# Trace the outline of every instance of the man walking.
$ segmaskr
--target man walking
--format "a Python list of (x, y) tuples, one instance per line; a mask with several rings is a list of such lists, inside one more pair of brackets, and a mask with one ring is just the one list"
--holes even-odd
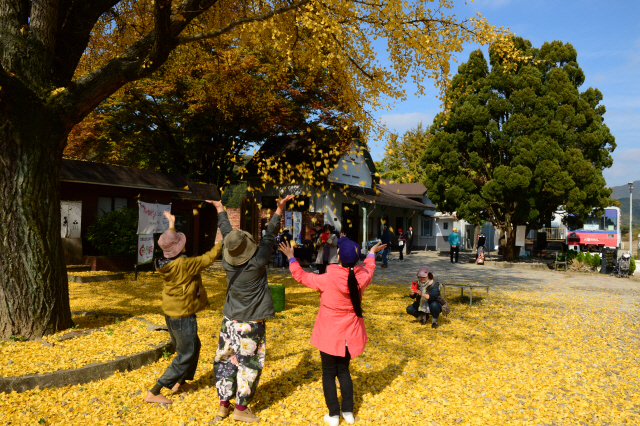
[(453, 265), (454, 261), (454, 252), (455, 254), (455, 264), (460, 263), (458, 262), (459, 248), (459, 234), (457, 233), (458, 229), (454, 227), (453, 232), (449, 235), (448, 240), (448, 241), (450, 245), (450, 256), (451, 262)]
[(219, 340), (214, 362), (215, 384), (219, 395), (220, 403), (218, 414), (213, 421), (219, 421), (229, 415), (231, 399), (235, 397), (236, 403), (232, 418), (237, 421), (256, 422), (261, 419), (254, 415), (248, 406), (255, 394), (264, 364), (266, 352), (266, 329), (265, 320), (276, 315), (268, 285), (266, 270), (285, 205), (294, 196), (290, 195), (277, 201), (277, 209), (267, 227), (267, 231), (259, 246), (255, 242), (252, 235), (247, 232), (232, 229), (221, 201), (208, 201), (217, 208), (219, 228), (223, 236), (223, 256), (222, 265), (227, 277), (228, 284), (226, 299), (222, 311), (223, 317)]
[(406, 241), (406, 253), (408, 256), (411, 252), (412, 245), (413, 241), (413, 230), (412, 226), (409, 226), (409, 230), (408, 231), (405, 235)]

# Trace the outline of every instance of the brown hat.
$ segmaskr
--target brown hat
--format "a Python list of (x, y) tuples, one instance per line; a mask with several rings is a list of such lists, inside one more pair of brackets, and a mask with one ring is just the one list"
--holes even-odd
[(248, 261), (254, 254), (257, 248), (256, 242), (251, 234), (247, 232), (238, 230), (232, 230), (224, 239), (223, 243), (224, 247), (223, 254), (227, 263), (234, 266), (240, 265)]
[(165, 258), (172, 258), (178, 256), (182, 251), (184, 247), (186, 242), (186, 238), (185, 234), (171, 230), (167, 230), (159, 237), (158, 244), (163, 251)]
[(418, 277), (428, 277), (428, 272), (429, 274), (430, 270), (428, 266), (421, 266), (417, 274)]

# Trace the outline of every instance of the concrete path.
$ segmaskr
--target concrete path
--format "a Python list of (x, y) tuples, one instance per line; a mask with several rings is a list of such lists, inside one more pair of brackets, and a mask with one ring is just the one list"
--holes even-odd
[[(489, 260), (484, 266), (468, 262), (474, 255), (469, 253), (461, 254), (459, 258), (460, 264), (451, 264), (448, 255), (442, 255), (433, 251), (418, 251), (404, 257), (404, 262), (397, 261), (397, 253), (394, 253), (394, 260), (390, 261), (388, 268), (381, 268), (378, 261), (374, 281), (379, 284), (404, 286), (408, 287), (415, 280), (419, 266), (424, 265), (429, 266), (436, 279), (445, 283), (476, 283), (504, 289), (532, 292), (538, 291), (547, 292), (566, 292), (569, 298), (573, 294), (595, 295), (593, 293), (601, 293), (604, 301), (605, 296), (625, 296), (618, 301), (622, 310), (637, 311), (640, 306), (640, 281), (638, 277), (622, 278), (596, 273), (531, 269), (507, 269), (495, 267)], [(484, 291), (479, 291), (477, 295), (483, 295)]]

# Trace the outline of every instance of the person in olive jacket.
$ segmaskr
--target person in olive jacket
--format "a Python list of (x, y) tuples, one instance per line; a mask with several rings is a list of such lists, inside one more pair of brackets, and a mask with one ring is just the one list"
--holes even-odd
[(144, 398), (145, 402), (169, 404), (173, 402), (161, 394), (161, 388), (166, 387), (175, 392), (197, 389), (196, 385), (187, 384), (186, 380), (193, 380), (200, 354), (201, 344), (197, 331), (196, 313), (209, 306), (206, 290), (203, 286), (200, 273), (214, 262), (221, 254), (222, 244), (218, 243), (209, 251), (201, 256), (187, 257), (183, 254), (185, 250), (186, 236), (175, 229), (175, 216), (165, 211), (164, 214), (169, 222), (169, 229), (160, 236), (158, 243), (165, 256), (157, 260), (156, 267), (163, 279), (162, 306), (171, 340), (177, 354), (162, 376)]
[(267, 278), (266, 268), (271, 255), (286, 203), (293, 198), (293, 194), (277, 201), (277, 208), (259, 245), (258, 246), (250, 233), (239, 230), (233, 230), (221, 201), (208, 201), (216, 207), (218, 214), (218, 224), (223, 237), (223, 256), (222, 265), (227, 277), (228, 286), (225, 304), (222, 311), (223, 317), (219, 340), (214, 362), (215, 383), (220, 401), (219, 411), (213, 421), (219, 421), (229, 415), (231, 398), (235, 398), (236, 404), (233, 414), (233, 420), (248, 422), (256, 422), (261, 419), (254, 415), (248, 406), (255, 394), (264, 364), (266, 352), (266, 336), (265, 319), (276, 316)]

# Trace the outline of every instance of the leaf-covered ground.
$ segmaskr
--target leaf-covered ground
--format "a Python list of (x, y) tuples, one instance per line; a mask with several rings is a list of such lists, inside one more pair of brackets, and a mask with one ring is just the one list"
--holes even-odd
[[(352, 361), (357, 423), (374, 425), (523, 424), (541, 425), (606, 424), (640, 424), (640, 379), (638, 345), (640, 337), (640, 321), (636, 312), (625, 313), (614, 310), (619, 296), (604, 298), (601, 293), (585, 294), (573, 291), (491, 291), (491, 304), (479, 299), (470, 307), (467, 299), (449, 298), (452, 313), (437, 330), (422, 326), (403, 312), (410, 301), (406, 296), (407, 284), (381, 280), (366, 292), (364, 306), (369, 342), (364, 353)], [(104, 381), (62, 388), (27, 391), (23, 393), (0, 394), (0, 424), (69, 424), (194, 425), (210, 423), (218, 409), (218, 398), (210, 381), (226, 281), (218, 272), (204, 275), (213, 309), (199, 315), (199, 332), (203, 345), (196, 381), (201, 389), (183, 395), (167, 395), (175, 401), (171, 406), (150, 405), (141, 400), (172, 359), (168, 358), (134, 372), (118, 373)], [(273, 274), (269, 281), (287, 284), (287, 310), (267, 323), (267, 361), (253, 408), (268, 424), (321, 425), (325, 409), (321, 385), (321, 369), (318, 351), (308, 343), (318, 306), (318, 294), (293, 282), (284, 274)], [(72, 310), (127, 313), (160, 323), (160, 279), (144, 273), (141, 280), (72, 285)], [(220, 424), (235, 424), (229, 418)]]

